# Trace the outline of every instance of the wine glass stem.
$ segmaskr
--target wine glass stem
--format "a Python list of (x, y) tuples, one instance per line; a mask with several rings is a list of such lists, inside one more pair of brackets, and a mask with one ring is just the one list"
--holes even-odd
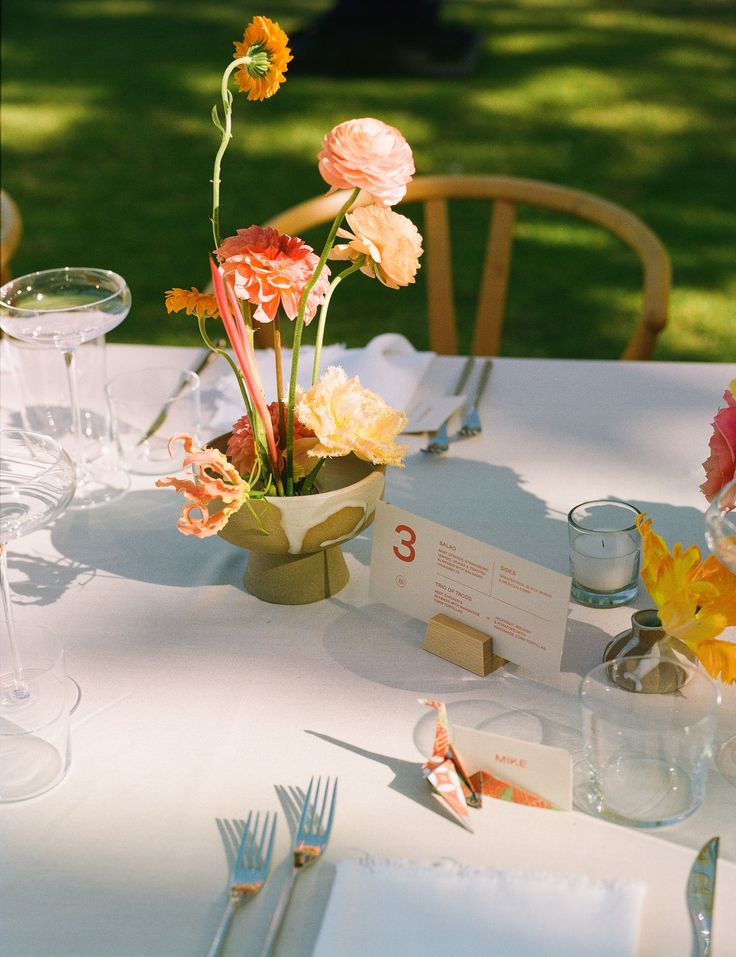
[(77, 361), (75, 349), (64, 350), (64, 357), (66, 368), (72, 418), (72, 429), (76, 439), (76, 447), (75, 462), (78, 484), (83, 483), (88, 477), (86, 459), (85, 455), (81, 413), (78, 390)]
[[(28, 688), (24, 680), (22, 663), (18, 647), (14, 618), (10, 595), (7, 564), (6, 545), (0, 543), (0, 591), (2, 598), (2, 603), (8, 638), (8, 649), (11, 662), (12, 683), (7, 687), (0, 689), (0, 698), (9, 693), (14, 700), (22, 699), (28, 696)], [(0, 661), (0, 675), (4, 672), (3, 663)]]

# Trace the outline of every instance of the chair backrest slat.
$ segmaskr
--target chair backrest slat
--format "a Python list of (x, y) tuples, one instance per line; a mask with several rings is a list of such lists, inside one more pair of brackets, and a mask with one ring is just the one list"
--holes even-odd
[[(616, 235), (636, 252), (643, 268), (643, 304), (640, 318), (621, 359), (651, 359), (657, 336), (667, 322), (671, 272), (669, 257), (661, 241), (637, 216), (622, 207), (580, 190), (540, 181), (504, 176), (456, 176), (418, 176), (409, 184), (403, 202), (418, 202), (424, 205), (425, 268), (428, 293), (428, 311), (431, 349), (440, 353), (455, 353), (458, 349), (451, 261), (449, 200), (492, 200), (494, 205), (480, 287), (472, 349), (476, 355), (495, 355), (499, 352), (508, 284), (516, 206), (531, 205), (573, 216), (596, 224)], [(296, 235), (309, 228), (331, 221), (345, 200), (346, 192), (338, 191), (309, 200), (272, 218), (269, 223), (281, 231)], [(358, 203), (370, 202), (370, 198), (361, 194)]]
[(449, 218), (447, 200), (443, 199), (427, 199), (424, 204), (424, 225), (426, 252), (427, 288), (430, 339), (433, 349), (442, 354), (457, 354), (458, 349), (455, 312)]
[(498, 355), (500, 351), (502, 327), (506, 303), (516, 209), (514, 204), (506, 200), (496, 200), (493, 207), (477, 309), (472, 351), (475, 355)]

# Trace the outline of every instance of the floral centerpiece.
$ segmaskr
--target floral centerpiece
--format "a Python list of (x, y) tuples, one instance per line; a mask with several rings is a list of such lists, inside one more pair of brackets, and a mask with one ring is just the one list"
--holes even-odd
[[(270, 533), (257, 502), (312, 496), (319, 488), (318, 477), (325, 462), (352, 455), (373, 468), (402, 464), (405, 449), (395, 442), (407, 418), (338, 367), (319, 370), (330, 298), (339, 284), (358, 271), (394, 290), (414, 282), (422, 249), (422, 238), (412, 222), (390, 208), (402, 199), (415, 171), (412, 152), (401, 132), (376, 118), (349, 119), (326, 134), (317, 158), (319, 171), (331, 190), (345, 190), (345, 200), (331, 226), (320, 255), (299, 238), (253, 224), (223, 239), (220, 234), (220, 178), (222, 161), (232, 134), (233, 97), (228, 86), (232, 77), (249, 100), (263, 101), (275, 94), (283, 82), (291, 58), (286, 33), (268, 17), (254, 17), (221, 79), (221, 108), (215, 107), (211, 117), (220, 134), (212, 178), (212, 224), (215, 256), (210, 261), (213, 292), (173, 287), (166, 294), (166, 310), (195, 316), (205, 344), (229, 362), (242, 394), (244, 414), (235, 422), (224, 448), (197, 447), (190, 436), (173, 436), (171, 442), (184, 442), (185, 464), (194, 467), (194, 479), (164, 478), (155, 484), (181, 492), (186, 499), (177, 525), (182, 533), (203, 538), (220, 532), (243, 509), (249, 510), (263, 533)], [(276, 396), (265, 396), (254, 344), (254, 329), (267, 322), (273, 329)], [(307, 327), (315, 329), (311, 388), (297, 388), (298, 366), (303, 338)], [(221, 321), (233, 354), (214, 343), (209, 323)], [(291, 368), (284, 370), (282, 342), (291, 345)], [(346, 264), (333, 276), (327, 261)]]

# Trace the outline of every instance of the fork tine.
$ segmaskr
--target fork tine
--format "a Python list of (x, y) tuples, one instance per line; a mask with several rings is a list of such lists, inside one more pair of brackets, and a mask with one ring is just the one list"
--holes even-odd
[[(323, 836), (325, 841), (329, 838), (332, 828), (336, 804), (336, 800), (338, 780), (335, 777), (333, 784), (332, 795), (329, 812), (327, 823), (324, 829)], [(325, 793), (325, 799), (327, 795), (327, 790)]]
[(271, 824), (268, 840), (268, 845), (266, 850), (265, 857), (263, 852), (268, 826), (269, 814), (267, 814), (264, 821), (262, 837), (258, 851), (258, 855), (263, 867), (269, 869), (273, 850), (276, 828), (277, 816), (274, 814)]
[(310, 808), (310, 800), (314, 783), (314, 777), (312, 777), (306, 794), (304, 800), (301, 813), (296, 832), (296, 838), (298, 841), (305, 832), (305, 822), (307, 814)]

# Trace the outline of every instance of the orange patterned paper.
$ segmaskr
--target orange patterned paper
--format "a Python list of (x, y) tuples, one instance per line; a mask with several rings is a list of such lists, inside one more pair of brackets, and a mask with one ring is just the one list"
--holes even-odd
[(482, 795), (534, 807), (550, 809), (555, 807), (552, 803), (536, 794), (514, 785), (483, 769), (470, 776), (466, 773), (461, 759), (450, 740), (446, 707), (443, 702), (432, 699), (420, 699), (420, 703), (436, 709), (437, 713), (433, 752), (422, 767), (423, 776), (466, 828), (472, 830), (467, 822), (470, 807), (477, 808), (481, 806)]

